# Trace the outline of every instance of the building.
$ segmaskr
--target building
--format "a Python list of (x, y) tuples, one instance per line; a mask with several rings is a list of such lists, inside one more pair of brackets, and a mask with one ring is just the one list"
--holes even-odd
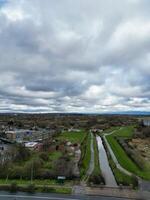
[(25, 147), (26, 147), (32, 150), (36, 149), (36, 148), (38, 144), (37, 142), (27, 142), (25, 143)]
[(16, 140), (16, 133), (13, 131), (7, 131), (5, 132), (7, 139), (12, 140), (10, 141)]
[(150, 126), (150, 119), (143, 119), (142, 122), (143, 120), (143, 125), (146, 126)]

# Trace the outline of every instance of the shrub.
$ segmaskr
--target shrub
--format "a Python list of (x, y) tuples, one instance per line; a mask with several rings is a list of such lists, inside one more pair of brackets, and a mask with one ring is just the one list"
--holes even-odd
[(28, 149), (24, 146), (20, 144), (18, 145), (17, 146), (17, 152), (15, 156), (15, 159), (13, 159), (17, 162), (24, 161), (28, 160), (31, 154), (29, 149)]
[(46, 186), (45, 184), (42, 188), (42, 192), (48, 192), (46, 193), (51, 192), (55, 192), (55, 188)]
[(39, 155), (40, 158), (44, 161), (48, 161), (49, 157), (48, 158), (48, 153), (44, 152), (41, 152)]
[(94, 184), (98, 184), (96, 185), (104, 183), (104, 178), (100, 175), (91, 175), (89, 179), (89, 183), (90, 182)]
[(32, 193), (36, 192), (35, 191), (35, 185), (33, 184), (29, 184), (26, 189), (27, 189), (27, 192)]
[(18, 188), (17, 183), (13, 182), (12, 184), (11, 182), (10, 188), (10, 192), (15, 192), (13, 193), (17, 192)]

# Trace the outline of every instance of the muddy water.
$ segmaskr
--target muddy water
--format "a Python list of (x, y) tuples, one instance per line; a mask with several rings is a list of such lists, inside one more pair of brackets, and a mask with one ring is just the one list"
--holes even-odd
[(101, 171), (105, 180), (106, 185), (110, 187), (117, 187), (117, 184), (111, 169), (109, 165), (109, 164), (106, 152), (102, 142), (102, 140), (100, 136), (98, 136), (96, 137), (98, 146), (99, 154), (99, 159)]

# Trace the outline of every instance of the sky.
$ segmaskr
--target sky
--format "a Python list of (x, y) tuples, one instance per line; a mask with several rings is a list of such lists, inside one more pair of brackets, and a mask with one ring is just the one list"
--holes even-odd
[(0, 112), (70, 112), (93, 113), (131, 111), (150, 111), (150, 0), (0, 0)]

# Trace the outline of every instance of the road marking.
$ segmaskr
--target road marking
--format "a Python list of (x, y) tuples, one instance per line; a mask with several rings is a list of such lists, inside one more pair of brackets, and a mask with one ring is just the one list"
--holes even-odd
[(54, 197), (49, 197), (35, 196), (31, 196), (17, 195), (0, 195), (0, 197), (6, 197), (21, 198), (25, 198), (40, 199), (47, 199), (52, 200), (50, 199), (55, 200), (80, 200), (78, 199), (68, 198)]

